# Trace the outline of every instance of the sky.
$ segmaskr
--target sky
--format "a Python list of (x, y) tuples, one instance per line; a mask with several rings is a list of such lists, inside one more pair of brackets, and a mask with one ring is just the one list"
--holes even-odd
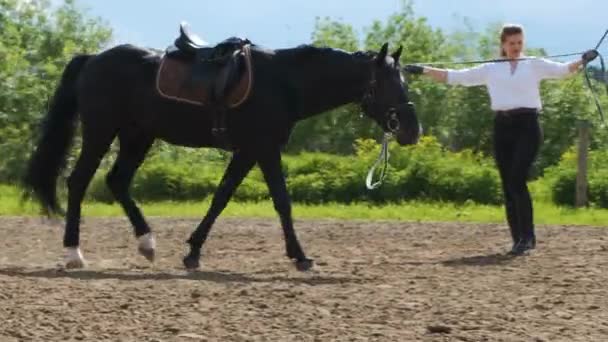
[[(254, 43), (271, 48), (290, 47), (310, 42), (316, 17), (328, 17), (351, 24), (360, 35), (376, 20), (384, 20), (401, 8), (403, 0), (161, 0), (76, 0), (79, 4), (88, 9), (89, 14), (103, 18), (114, 30), (114, 44), (129, 43), (162, 49), (171, 44), (177, 35), (180, 21), (187, 21), (193, 30), (211, 44), (233, 35), (249, 38)], [(463, 27), (462, 18), (467, 17), (476, 29), (482, 30), (490, 23), (514, 22), (524, 25), (527, 44), (536, 47), (544, 47), (549, 54), (559, 54), (586, 50), (593, 47), (608, 28), (608, 0), (413, 0), (415, 15), (426, 17), (431, 26), (444, 29), (448, 32)], [(599, 50), (608, 55), (608, 42)]]

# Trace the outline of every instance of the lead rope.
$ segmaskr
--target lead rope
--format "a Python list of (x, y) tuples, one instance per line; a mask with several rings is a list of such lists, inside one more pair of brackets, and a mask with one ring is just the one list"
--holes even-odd
[[(490, 59), (480, 60), (466, 61), (452, 62), (444, 61), (436, 62), (414, 63), (412, 64), (416, 65), (426, 66), (441, 65), (461, 65), (474, 64), (497, 63), (501, 63), (513, 61), (522, 61), (536, 59), (536, 57), (520, 57), (522, 58), (510, 59), (501, 58), (499, 59)], [(543, 58), (555, 58), (562, 57), (575, 56), (583, 54), (585, 52), (577, 52), (573, 53), (564, 54), (545, 56), (540, 56)]]
[[(602, 124), (605, 124), (605, 122), (602, 108), (601, 107), (597, 93), (594, 88), (588, 73), (587, 68), (583, 70), (585, 80), (589, 89), (591, 93), (596, 107), (599, 113)], [(600, 59), (601, 71), (603, 77), (603, 81), (605, 84), (608, 93), (608, 80), (606, 74), (605, 65), (603, 57), (601, 54), (597, 54)]]
[[(384, 133), (382, 145), (380, 153), (378, 157), (373, 165), (369, 171), (366, 179), (366, 183), (367, 189), (372, 190), (378, 188), (383, 182), (386, 176), (386, 172), (388, 167), (389, 156), (388, 147), (390, 139), (393, 135), (390, 133)], [(381, 162), (385, 162), (381, 171), (379, 180), (373, 183), (373, 178), (375, 170)]]
[[(587, 71), (587, 67), (586, 64), (583, 71), (587, 85), (592, 95), (597, 109), (599, 113), (602, 124), (603, 126), (605, 123), (603, 112), (596, 92), (593, 86)], [(608, 94), (608, 76), (606, 73), (605, 63), (602, 55), (598, 51), (598, 56), (600, 60), (601, 72), (603, 81), (606, 87), (606, 90)], [(608, 34), (608, 28), (595, 47), (596, 52), (597, 51)]]

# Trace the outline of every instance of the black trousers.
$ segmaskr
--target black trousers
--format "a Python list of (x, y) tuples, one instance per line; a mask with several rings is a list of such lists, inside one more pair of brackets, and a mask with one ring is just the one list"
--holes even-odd
[(542, 137), (542, 132), (539, 124), (537, 111), (533, 109), (523, 109), (512, 113), (497, 112), (495, 117), (494, 136), (494, 149), (496, 162), (501, 178), (505, 199), (506, 216), (514, 243), (522, 239), (530, 239), (535, 238), (532, 200), (527, 185), (527, 178), (531, 167), (538, 153)]

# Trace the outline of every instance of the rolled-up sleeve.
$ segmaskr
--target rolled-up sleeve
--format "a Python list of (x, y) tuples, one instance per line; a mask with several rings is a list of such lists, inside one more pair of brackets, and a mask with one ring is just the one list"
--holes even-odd
[(566, 63), (562, 63), (548, 60), (543, 58), (539, 58), (534, 61), (534, 69), (536, 73), (540, 79), (554, 79), (561, 78), (565, 77), (570, 74), (569, 65)]
[(451, 85), (475, 86), (484, 85), (487, 83), (488, 64), (484, 64), (479, 66), (471, 68), (457, 70), (447, 69), (447, 78), (446, 82)]

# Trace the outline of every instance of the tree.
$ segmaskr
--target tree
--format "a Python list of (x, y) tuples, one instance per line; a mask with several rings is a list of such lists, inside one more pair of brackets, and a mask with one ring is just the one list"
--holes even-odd
[(56, 9), (52, 9), (48, 0), (0, 0), (0, 76), (3, 86), (0, 92), (0, 153), (3, 157), (0, 161), (0, 180), (12, 181), (18, 178), (35, 138), (32, 137), (33, 129), (45, 111), (47, 103), (66, 64), (75, 53), (92, 53), (97, 52), (108, 43), (111, 37), (111, 30), (100, 19), (87, 17), (85, 11), (79, 8), (74, 0), (65, 0), (63, 4)]
[(608, 84), (608, 71), (602, 71), (602, 69), (598, 67), (594, 66), (588, 66), (589, 70), (588, 71), (591, 78), (598, 80), (598, 81), (603, 83)]
[[(369, 118), (361, 118), (359, 105), (349, 104), (324, 114), (303, 121), (298, 123), (293, 133), (288, 146), (288, 152), (313, 151), (320, 151), (346, 154), (354, 152), (353, 144), (356, 138), (361, 137), (370, 138), (378, 134), (378, 130)], [(314, 30), (311, 37), (313, 46), (325, 46), (353, 52), (360, 49), (360, 45), (356, 31), (349, 25), (326, 18), (317, 18)]]

